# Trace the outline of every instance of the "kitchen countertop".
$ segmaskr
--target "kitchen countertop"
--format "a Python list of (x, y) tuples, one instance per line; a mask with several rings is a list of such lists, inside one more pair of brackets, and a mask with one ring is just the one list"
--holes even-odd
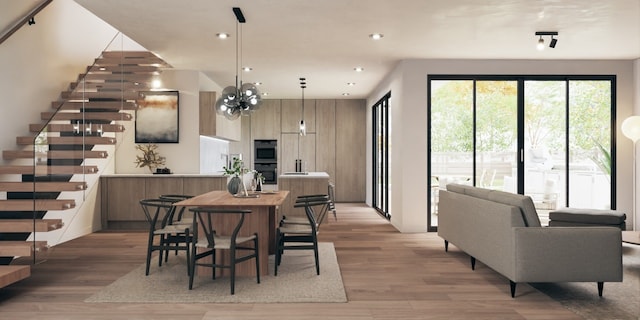
[(329, 177), (328, 173), (324, 172), (307, 172), (307, 174), (299, 173), (286, 174), (279, 175), (278, 179), (295, 178), (329, 178)]
[(153, 174), (147, 173), (149, 174), (105, 174), (100, 177), (143, 177), (147, 178), (154, 177), (192, 177), (204, 178), (208, 177), (213, 178), (219, 178), (226, 177), (221, 173), (199, 174), (178, 174), (174, 173), (168, 174)]

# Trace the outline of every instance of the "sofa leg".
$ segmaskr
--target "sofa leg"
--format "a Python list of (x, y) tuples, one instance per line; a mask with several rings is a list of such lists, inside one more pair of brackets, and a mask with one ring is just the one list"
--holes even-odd
[(448, 252), (448, 247), (449, 243), (448, 240), (444, 240), (445, 250), (445, 252)]
[(510, 287), (511, 297), (514, 298), (515, 296), (516, 287), (516, 283), (510, 280)]
[(602, 297), (603, 291), (604, 282), (597, 282), (598, 292), (599, 297)]
[(475, 258), (471, 256), (470, 258), (471, 260), (471, 266), (472, 270), (475, 270), (476, 259)]

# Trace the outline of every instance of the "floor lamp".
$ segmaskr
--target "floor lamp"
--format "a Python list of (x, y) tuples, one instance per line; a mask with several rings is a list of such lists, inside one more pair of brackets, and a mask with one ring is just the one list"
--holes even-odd
[(636, 210), (636, 148), (637, 142), (640, 138), (640, 116), (631, 116), (623, 121), (621, 128), (622, 131), (625, 136), (633, 141), (633, 193), (632, 197), (633, 205), (633, 215), (634, 219), (633, 224), (633, 230), (636, 230), (637, 221)]

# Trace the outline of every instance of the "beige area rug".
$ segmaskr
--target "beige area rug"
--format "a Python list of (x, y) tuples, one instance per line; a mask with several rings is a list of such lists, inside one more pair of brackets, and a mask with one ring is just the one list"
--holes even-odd
[(535, 288), (561, 303), (562, 305), (585, 319), (602, 320), (608, 319), (625, 320), (640, 320), (640, 245), (623, 244), (623, 282), (608, 282), (604, 283), (603, 297), (598, 296), (596, 283), (582, 283), (578, 282), (562, 283), (542, 283), (530, 284)]
[(193, 290), (188, 290), (188, 277), (186, 271), (186, 260), (184, 255), (170, 255), (168, 264), (158, 267), (157, 256), (152, 260), (149, 277), (144, 275), (145, 263), (85, 300), (85, 302), (152, 303), (280, 303), (303, 302), (346, 302), (347, 300), (333, 243), (319, 243), (320, 275), (316, 275), (312, 250), (291, 250), (284, 253), (277, 277), (273, 276), (274, 256), (269, 256), (269, 267), (270, 275), (262, 276), (260, 284), (256, 283), (256, 277), (236, 277), (235, 295), (230, 295), (229, 277), (225, 276), (213, 280), (209, 277), (195, 277)]

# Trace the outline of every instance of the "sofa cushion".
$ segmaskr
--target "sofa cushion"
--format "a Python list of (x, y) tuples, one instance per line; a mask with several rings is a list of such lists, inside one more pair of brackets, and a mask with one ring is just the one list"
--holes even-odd
[(540, 221), (532, 199), (528, 196), (501, 191), (495, 190), (489, 193), (489, 200), (505, 204), (519, 207), (522, 213), (524, 221), (526, 226), (531, 227), (541, 227)]
[(450, 183), (446, 185), (446, 190), (449, 191), (456, 193), (463, 194), (465, 194), (465, 189), (469, 187), (470, 186), (454, 183)]
[(568, 208), (565, 208), (549, 212), (549, 219), (555, 221), (573, 222), (600, 225), (618, 225), (625, 222), (626, 218), (626, 214), (622, 212), (614, 210), (584, 209)]

